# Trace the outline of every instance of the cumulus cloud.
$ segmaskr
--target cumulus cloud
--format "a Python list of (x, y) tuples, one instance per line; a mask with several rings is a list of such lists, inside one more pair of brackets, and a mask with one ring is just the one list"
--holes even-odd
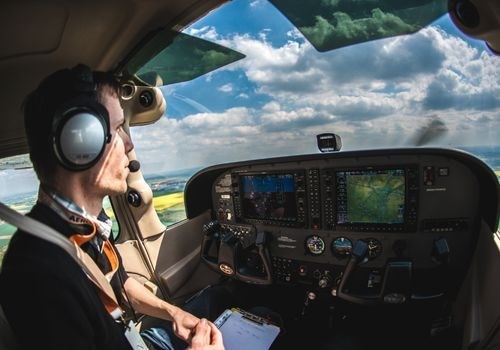
[(334, 132), (341, 135), (345, 149), (372, 148), (415, 144), (416, 137), (438, 117), (441, 123), (435, 130), (440, 131), (423, 141), (444, 145), (485, 144), (498, 143), (497, 131), (500, 127), (500, 60), (484, 51), (479, 51), (460, 38), (449, 35), (437, 27), (429, 27), (413, 35), (381, 40), (320, 54), (308, 43), (289, 35), (290, 40), (277, 47), (262, 35), (236, 34), (224, 38), (211, 27), (200, 28), (200, 34), (213, 36), (219, 43), (232, 47), (248, 57), (224, 69), (243, 75), (256, 88), (239, 90), (234, 80), (223, 84), (218, 88), (225, 92), (244, 91), (235, 98), (245, 104), (257, 94), (267, 97), (261, 107), (247, 104), (220, 112), (199, 110), (180, 120), (164, 117), (152, 132), (136, 131), (133, 136), (142, 140), (136, 143), (138, 153), (153, 154), (168, 160), (161, 167), (181, 168), (245, 159), (301, 153), (316, 152), (315, 135), (324, 132)]
[(229, 83), (228, 84), (224, 84), (224, 85), (218, 88), (218, 90), (222, 92), (229, 93), (233, 91), (233, 85)]
[(303, 36), (301, 33), (298, 29), (294, 27), (294, 28), (290, 30), (286, 33), (287, 37), (291, 38), (292, 39), (298, 41), (303, 41)]
[[(436, 110), (450, 109), (463, 110), (494, 110), (500, 108), (500, 73), (498, 69), (500, 65), (497, 60), (485, 53), (480, 55), (472, 56), (471, 60), (466, 62), (458, 57), (454, 60), (450, 60), (450, 65), (442, 69), (433, 81), (429, 85), (423, 103), (426, 108)], [(470, 50), (463, 52), (465, 55), (475, 53)]]
[(322, 112), (310, 107), (306, 107), (291, 111), (287, 110), (282, 110), (279, 105), (275, 104), (272, 109), (264, 109), (260, 119), (262, 127), (264, 131), (285, 131), (290, 129), (290, 125), (297, 129), (306, 128), (313, 126), (326, 124), (335, 119), (335, 118), (327, 113)]
[(205, 26), (203, 27), (198, 29), (194, 28), (191, 28), (185, 32), (187, 32), (187, 34), (205, 39), (205, 40), (214, 41), (218, 40), (218, 34), (215, 28), (210, 26)]
[[(235, 35), (229, 38), (218, 37), (219, 43), (232, 47), (248, 56), (228, 69), (243, 69), (248, 79), (259, 86), (259, 92), (284, 98), (295, 99), (301, 94), (314, 95), (334, 88), (336, 93), (340, 93), (368, 83), (374, 86), (389, 84), (414, 84), (415, 78), (437, 74), (448, 58), (447, 48), (441, 46), (444, 33), (435, 28), (428, 28), (414, 35), (366, 43), (360, 46), (349, 47), (324, 54), (316, 52), (308, 42), (290, 40), (280, 47), (275, 47), (267, 41), (248, 35)], [(470, 66), (470, 71), (475, 68)]]
[(218, 130), (225, 127), (234, 127), (240, 125), (249, 125), (253, 124), (252, 116), (247, 108), (241, 107), (229, 109), (223, 113), (201, 113), (188, 116), (183, 119), (179, 122), (179, 126), (184, 129), (187, 129), (191, 132), (201, 132), (206, 133), (214, 130)]
[(324, 54), (316, 53), (309, 44), (291, 40), (280, 47), (273, 47), (270, 43), (247, 36), (236, 36), (228, 41), (248, 56), (240, 65), (249, 79), (257, 84), (260, 92), (270, 95), (277, 99), (310, 104), (329, 105), (337, 104), (337, 115), (351, 117), (358, 111), (360, 118), (368, 118), (391, 114), (396, 109), (405, 108), (431, 110), (451, 108), (494, 109), (499, 107), (500, 65), (497, 58), (473, 48), (460, 38), (449, 35), (437, 27), (429, 27), (415, 34), (349, 47)]
[(255, 7), (261, 5), (263, 1), (261, 0), (255, 0), (250, 2), (250, 7)]

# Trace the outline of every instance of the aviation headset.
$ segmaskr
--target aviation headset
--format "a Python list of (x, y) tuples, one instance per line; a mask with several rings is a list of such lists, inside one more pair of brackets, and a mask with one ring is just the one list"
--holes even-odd
[(52, 131), (51, 135), (53, 150), (58, 161), (66, 169), (72, 171), (80, 171), (88, 169), (98, 162), (104, 152), (106, 145), (111, 139), (108, 110), (96, 100), (97, 93), (91, 69), (81, 63), (69, 71), (69, 87), (72, 97), (57, 108), (52, 121)]

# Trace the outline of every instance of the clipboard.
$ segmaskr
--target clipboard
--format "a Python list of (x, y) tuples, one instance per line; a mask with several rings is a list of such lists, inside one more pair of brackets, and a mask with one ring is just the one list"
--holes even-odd
[(280, 331), (279, 327), (258, 316), (237, 308), (225, 310), (214, 322), (217, 328), (221, 331), (225, 349), (228, 350), (268, 350)]

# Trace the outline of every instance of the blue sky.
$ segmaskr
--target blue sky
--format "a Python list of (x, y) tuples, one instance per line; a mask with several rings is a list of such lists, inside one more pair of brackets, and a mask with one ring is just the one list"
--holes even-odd
[(235, 0), (223, 6), (189, 27), (184, 32), (234, 49), (245, 54), (247, 58), (189, 82), (162, 87), (167, 103), (167, 114), (154, 126), (136, 128), (132, 130), (137, 152), (144, 160), (145, 170), (151, 172), (201, 166), (238, 160), (317, 152), (314, 135), (323, 132), (336, 132), (343, 138), (344, 149), (358, 149), (408, 146), (420, 131), (436, 119), (443, 122), (447, 131), (430, 145), (450, 147), (480, 145), (499, 145), (497, 133), (500, 127), (500, 58), (489, 53), (482, 42), (469, 39), (458, 31), (446, 15), (415, 34), (369, 42), (322, 53), (317, 52), (276, 8), (264, 0), (249, 1)]

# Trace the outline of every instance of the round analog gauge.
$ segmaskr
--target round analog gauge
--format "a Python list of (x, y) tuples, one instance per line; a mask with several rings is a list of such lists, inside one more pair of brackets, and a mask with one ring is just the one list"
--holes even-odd
[(305, 244), (307, 249), (311, 254), (315, 255), (319, 255), (323, 253), (325, 249), (325, 244), (324, 240), (320, 237), (316, 235), (312, 235), (307, 238)]
[(350, 256), (352, 252), (353, 245), (351, 241), (347, 238), (345, 237), (338, 237), (333, 240), (331, 247), (333, 254), (339, 258), (344, 258)]
[(367, 255), (369, 259), (374, 259), (379, 256), (382, 252), (382, 246), (381, 242), (376, 239), (372, 238), (369, 238), (364, 241), (368, 243), (368, 250)]

